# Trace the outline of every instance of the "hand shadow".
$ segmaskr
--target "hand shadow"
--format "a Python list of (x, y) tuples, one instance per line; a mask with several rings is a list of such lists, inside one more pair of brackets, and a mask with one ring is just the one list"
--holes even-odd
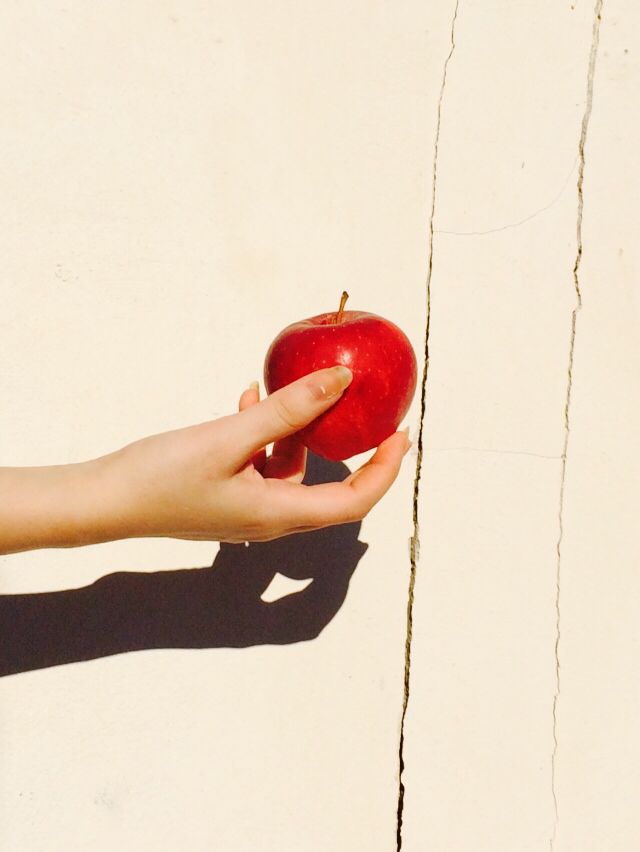
[[(151, 573), (119, 572), (102, 577), (90, 586), (56, 592), (0, 596), (0, 676), (145, 649), (240, 647), (267, 644), (290, 644), (315, 638), (337, 613), (347, 594), (350, 578), (368, 546), (358, 539), (361, 524), (357, 522), (250, 544), (222, 544), (211, 568), (168, 570)], [(344, 479), (349, 473), (347, 466), (309, 455), (305, 484), (313, 484)], [(314, 578), (304, 590), (267, 604), (260, 598), (277, 572), (293, 579)]]

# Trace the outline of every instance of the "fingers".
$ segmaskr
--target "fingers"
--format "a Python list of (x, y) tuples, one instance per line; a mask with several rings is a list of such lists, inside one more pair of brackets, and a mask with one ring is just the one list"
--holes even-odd
[(363, 496), (378, 494), (374, 502), (381, 498), (398, 475), (403, 458), (411, 446), (407, 431), (395, 433), (380, 444), (373, 456), (363, 465), (344, 480), (344, 484), (348, 485), (357, 493)]
[(288, 437), (301, 429), (338, 401), (344, 391), (351, 382), (352, 374), (346, 367), (338, 366), (314, 372), (271, 394), (263, 401), (245, 408), (237, 417), (237, 433), (238, 457), (233, 460), (238, 462), (251, 456), (269, 443)]
[(398, 475), (402, 460), (411, 445), (407, 435), (403, 432), (396, 432), (382, 443), (368, 462), (340, 483), (330, 483), (311, 486), (299, 486), (271, 481), (275, 496), (275, 486), (289, 486), (280, 488), (279, 500), (274, 500), (274, 510), (288, 517), (292, 529), (315, 528), (361, 520), (389, 489)]
[[(266, 459), (266, 452), (263, 448), (253, 456), (252, 463), (265, 477), (282, 479), (286, 479), (293, 482), (301, 482), (304, 477), (306, 466), (307, 449), (294, 436), (290, 436), (275, 443), (270, 458)], [(239, 401), (239, 411), (243, 411), (259, 402), (260, 395), (258, 382), (253, 382), (242, 394)]]
[(260, 395), (258, 382), (252, 382), (248, 388), (244, 390), (240, 397), (238, 409), (240, 413), (258, 402)]
[(284, 479), (298, 483), (302, 482), (306, 469), (307, 449), (294, 435), (275, 442), (270, 459), (268, 459), (262, 472), (264, 477), (271, 478)]
[[(239, 411), (241, 412), (258, 403), (260, 398), (259, 383), (255, 380), (242, 394), (239, 401)], [(263, 447), (252, 456), (251, 462), (258, 471), (262, 472), (266, 461), (266, 452)]]

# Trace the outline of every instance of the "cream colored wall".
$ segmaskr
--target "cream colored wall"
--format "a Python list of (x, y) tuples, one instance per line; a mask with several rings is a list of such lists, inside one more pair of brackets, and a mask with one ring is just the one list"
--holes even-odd
[[(431, 310), (408, 706), (404, 724), (402, 849), (481, 852), (634, 850), (640, 846), (638, 754), (638, 511), (637, 163), (640, 14), (631, 0), (603, 0), (601, 22), (593, 3), (442, 2), (204, 3), (191, 0), (96, 3), (10, 4), (1, 12), (0, 127), (1, 387), (0, 465), (58, 463), (93, 457), (143, 435), (227, 413), (260, 370), (268, 342), (287, 322), (333, 308), (343, 287), (355, 306), (389, 316), (406, 330), (423, 359), (428, 282)], [(368, 544), (340, 611), (316, 640), (283, 646), (144, 651), (18, 674), (0, 680), (0, 849), (4, 852), (79, 850), (379, 851), (397, 849), (396, 819), (414, 480), (418, 456), (414, 450), (393, 490), (364, 521), (358, 538)], [(6, 595), (82, 587), (117, 570), (144, 572), (211, 565), (217, 544), (143, 540), (0, 558), (0, 591)], [(418, 434), (419, 399), (406, 420)]]

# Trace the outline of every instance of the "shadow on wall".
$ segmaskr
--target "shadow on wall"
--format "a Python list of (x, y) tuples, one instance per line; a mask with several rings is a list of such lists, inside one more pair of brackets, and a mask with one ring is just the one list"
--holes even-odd
[[(345, 601), (350, 578), (368, 546), (358, 540), (360, 522), (285, 537), (273, 541), (245, 544), (222, 544), (212, 567), (143, 573), (117, 572), (101, 578), (90, 586), (58, 592), (0, 596), (0, 676), (140, 650), (178, 648), (245, 647), (266, 644), (289, 644), (316, 638)], [(344, 464), (329, 462), (310, 454), (305, 482), (311, 484), (345, 479), (350, 472)], [(313, 582), (302, 591), (267, 604), (260, 599), (277, 572), (292, 579), (313, 578)]]

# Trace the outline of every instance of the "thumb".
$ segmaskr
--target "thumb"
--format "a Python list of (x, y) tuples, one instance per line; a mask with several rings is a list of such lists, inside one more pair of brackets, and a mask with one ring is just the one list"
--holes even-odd
[(286, 437), (300, 430), (337, 402), (352, 380), (352, 372), (342, 365), (316, 371), (301, 378), (275, 392), (262, 401), (234, 416), (239, 427), (238, 434), (243, 459), (261, 449), (270, 443)]

